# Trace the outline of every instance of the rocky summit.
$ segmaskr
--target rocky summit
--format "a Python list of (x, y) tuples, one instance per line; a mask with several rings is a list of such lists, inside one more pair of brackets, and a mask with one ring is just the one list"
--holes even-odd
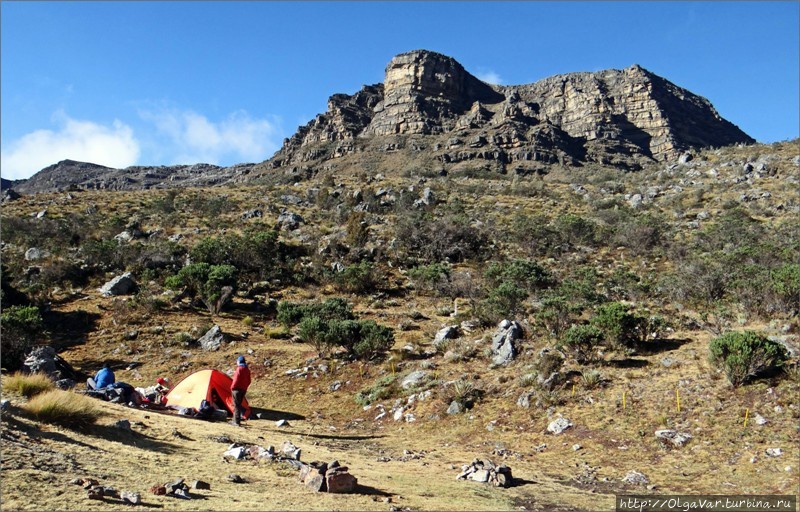
[(651, 162), (670, 161), (693, 149), (756, 142), (751, 137), (719, 115), (710, 102), (635, 64), (626, 69), (562, 74), (527, 85), (500, 86), (482, 82), (451, 57), (422, 49), (395, 56), (387, 65), (383, 84), (367, 85), (353, 95), (335, 94), (328, 99), (328, 109), (285, 140), (280, 150), (266, 162), (224, 168), (205, 164), (165, 167), (132, 167), (120, 170), (65, 160), (13, 187), (23, 193), (50, 191), (70, 187), (117, 190), (244, 183), (284, 173), (295, 179), (346, 168), (370, 172), (483, 170), (515, 174), (548, 173), (550, 166), (573, 167), (595, 163), (635, 170)]

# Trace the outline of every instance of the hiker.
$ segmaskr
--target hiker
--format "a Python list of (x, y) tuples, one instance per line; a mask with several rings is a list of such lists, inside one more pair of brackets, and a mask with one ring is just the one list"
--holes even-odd
[(234, 374), (231, 386), (231, 390), (234, 403), (234, 417), (231, 423), (234, 425), (239, 426), (245, 409), (242, 405), (247, 390), (251, 382), (251, 375), (244, 356), (239, 356), (237, 360), (237, 367)]
[(105, 388), (115, 382), (115, 376), (113, 372), (110, 368), (108, 362), (105, 362), (102, 368), (97, 373), (94, 378), (89, 378), (87, 381), (87, 388), (90, 390), (97, 390)]
[(170, 384), (167, 379), (158, 377), (156, 385), (145, 388), (135, 388), (138, 393), (143, 397), (145, 403), (149, 403), (159, 405), (165, 405), (167, 401), (166, 396), (170, 389)]

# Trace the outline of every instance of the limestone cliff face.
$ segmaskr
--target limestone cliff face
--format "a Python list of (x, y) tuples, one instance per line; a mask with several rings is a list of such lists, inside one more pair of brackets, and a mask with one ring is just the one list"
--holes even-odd
[[(532, 84), (509, 86), (493, 86), (476, 79), (452, 58), (433, 52), (419, 50), (395, 56), (387, 66), (383, 85), (367, 86), (354, 96), (338, 95), (331, 97), (328, 111), (298, 131), (271, 160), (269, 167), (313, 168), (333, 159), (364, 151), (392, 151), (408, 149), (397, 137), (424, 136), (422, 146), (429, 148), (444, 165), (473, 160), (491, 160), (503, 167), (534, 162), (541, 165), (557, 163), (579, 165), (584, 161), (635, 167), (640, 162), (669, 160), (692, 148), (756, 142), (737, 127), (720, 117), (709, 101), (675, 85), (637, 65), (621, 70), (607, 70), (594, 73), (573, 73), (551, 77)], [(368, 144), (382, 138), (392, 141), (385, 144)], [(414, 148), (418, 151), (421, 143), (415, 138)]]
[(376, 105), (374, 116), (364, 133), (368, 135), (423, 134), (432, 134), (450, 131), (454, 128), (457, 117), (470, 109), (474, 102), (496, 103), (503, 100), (502, 95), (470, 74), (454, 59), (432, 52), (416, 51), (399, 55), (392, 59), (386, 69), (383, 101)]

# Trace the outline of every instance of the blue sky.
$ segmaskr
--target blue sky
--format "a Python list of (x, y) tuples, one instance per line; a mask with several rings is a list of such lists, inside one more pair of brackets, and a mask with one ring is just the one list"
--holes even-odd
[(355, 93), (362, 85), (382, 82), (385, 67), (393, 55), (415, 49), (430, 49), (453, 57), (479, 78), (501, 84), (525, 84), (559, 73), (627, 67), (636, 63), (709, 100), (722, 115), (762, 143), (798, 138), (800, 110), (800, 2), (791, 2), (166, 2), (0, 2), (1, 175), (9, 179), (26, 178), (49, 164), (68, 158), (116, 167), (206, 162), (222, 165), (264, 161), (300, 126), (326, 109), (327, 98), (334, 93)]

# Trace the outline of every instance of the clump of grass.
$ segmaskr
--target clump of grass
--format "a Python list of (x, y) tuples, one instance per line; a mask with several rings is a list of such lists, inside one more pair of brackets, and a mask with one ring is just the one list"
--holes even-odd
[(242, 320), (242, 324), (247, 327), (251, 327), (253, 325), (254, 321), (252, 317), (250, 316), (245, 316)]
[(37, 420), (47, 423), (53, 423), (72, 428), (81, 427), (93, 424), (103, 415), (102, 411), (96, 406), (92, 399), (75, 393), (54, 389), (38, 395), (33, 398), (25, 405), (25, 409)]
[(603, 384), (603, 376), (599, 371), (595, 370), (590, 370), (586, 371), (581, 371), (581, 379), (586, 389), (595, 389)]
[(17, 372), (3, 379), (3, 389), (10, 392), (15, 392), (27, 398), (33, 397), (54, 388), (54, 382), (46, 375), (41, 373), (27, 374)]

